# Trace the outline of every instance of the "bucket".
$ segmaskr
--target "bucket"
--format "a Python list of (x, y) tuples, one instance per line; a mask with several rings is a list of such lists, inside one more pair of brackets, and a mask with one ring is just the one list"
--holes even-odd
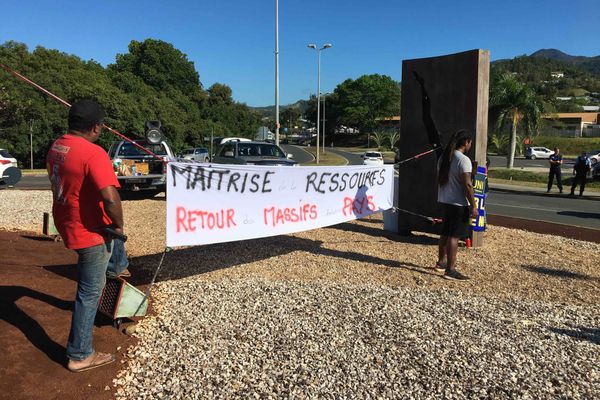
[(144, 316), (146, 313), (149, 299), (145, 297), (144, 293), (121, 278), (108, 278), (100, 300), (98, 310), (103, 314), (115, 320), (119, 318), (139, 316)]

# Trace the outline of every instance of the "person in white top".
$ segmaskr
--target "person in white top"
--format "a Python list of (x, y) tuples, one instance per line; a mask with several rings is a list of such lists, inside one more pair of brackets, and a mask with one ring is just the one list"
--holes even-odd
[(445, 270), (444, 278), (462, 281), (470, 279), (456, 270), (456, 260), (458, 245), (458, 240), (469, 236), (470, 218), (476, 218), (477, 214), (471, 177), (472, 167), (471, 160), (464, 154), (469, 152), (472, 144), (472, 136), (467, 130), (460, 130), (453, 135), (445, 148), (442, 156), (438, 162), (438, 201), (443, 207), (444, 213), (442, 231), (439, 243), (439, 252), (435, 270)]

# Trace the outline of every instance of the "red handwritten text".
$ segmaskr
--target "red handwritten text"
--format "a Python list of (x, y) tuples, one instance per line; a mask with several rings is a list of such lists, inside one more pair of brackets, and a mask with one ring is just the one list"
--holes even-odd
[(317, 206), (313, 204), (304, 204), (294, 208), (278, 208), (276, 207), (264, 208), (264, 221), (265, 225), (271, 225), (274, 227), (281, 224), (290, 223), (294, 223), (317, 219), (318, 215)]
[(344, 197), (344, 204), (342, 210), (344, 216), (352, 215), (353, 214), (357, 215), (361, 215), (370, 211), (375, 211), (376, 207), (373, 201), (373, 196), (369, 196), (357, 197), (358, 198)]
[(195, 231), (198, 229), (206, 229), (210, 230), (231, 228), (236, 226), (234, 219), (235, 213), (235, 209), (224, 209), (214, 212), (196, 209), (190, 210), (184, 207), (178, 206), (176, 209), (176, 232), (184, 232)]

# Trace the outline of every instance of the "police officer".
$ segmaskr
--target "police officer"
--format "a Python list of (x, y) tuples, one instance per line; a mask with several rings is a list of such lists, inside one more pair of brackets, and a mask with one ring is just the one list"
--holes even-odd
[(572, 185), (570, 195), (574, 197), (574, 192), (577, 185), (580, 184), (580, 191), (579, 196), (582, 196), (585, 188), (587, 174), (591, 169), (591, 162), (586, 153), (582, 151), (582, 154), (577, 157), (574, 167), (573, 172), (575, 175)]
[(547, 193), (549, 193), (552, 187), (553, 181), (556, 175), (557, 185), (561, 194), (563, 193), (563, 190), (561, 176), (561, 166), (563, 163), (562, 155), (560, 155), (560, 149), (555, 146), (554, 152), (549, 158), (550, 167), (549, 174), (548, 182)]

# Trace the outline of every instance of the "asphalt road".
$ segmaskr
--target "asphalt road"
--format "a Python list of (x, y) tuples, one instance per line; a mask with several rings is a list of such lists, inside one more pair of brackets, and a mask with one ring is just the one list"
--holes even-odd
[(314, 156), (310, 153), (306, 151), (301, 147), (293, 145), (281, 145), (280, 147), (287, 153), (291, 153), (294, 157), (293, 159), (300, 164), (307, 163), (313, 160)]
[[(590, 228), (600, 230), (600, 201), (575, 198), (564, 196), (538, 194), (506, 192), (492, 189), (488, 197), (487, 206), (487, 212), (491, 214), (557, 223)], [(27, 175), (16, 185), (15, 189), (50, 189), (49, 182), (47, 176), (31, 176)], [(311, 155), (298, 146), (283, 145), (284, 150), (293, 154), (295, 160), (301, 163), (308, 162), (312, 159)], [(333, 148), (326, 151), (332, 151), (348, 159), (350, 165), (356, 165), (363, 164), (359, 154), (350, 153)], [(522, 160), (518, 161), (529, 164), (540, 162), (540, 160)]]
[(486, 205), (486, 211), (490, 214), (556, 223), (595, 229), (599, 230), (598, 235), (600, 235), (600, 201), (553, 195), (521, 193), (513, 193), (498, 191), (492, 189), (488, 195)]

